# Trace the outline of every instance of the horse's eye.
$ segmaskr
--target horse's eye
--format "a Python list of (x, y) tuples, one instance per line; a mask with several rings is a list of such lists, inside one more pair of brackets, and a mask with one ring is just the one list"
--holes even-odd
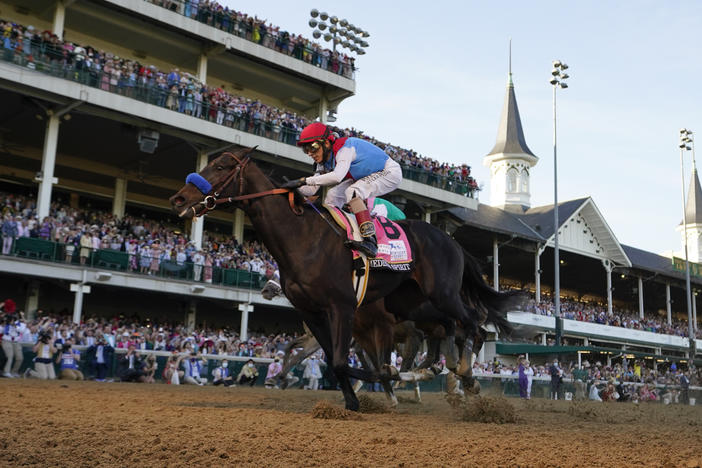
[(217, 166), (216, 170), (219, 171), (220, 171), (224, 170), (223, 166), (219, 165), (221, 166)]

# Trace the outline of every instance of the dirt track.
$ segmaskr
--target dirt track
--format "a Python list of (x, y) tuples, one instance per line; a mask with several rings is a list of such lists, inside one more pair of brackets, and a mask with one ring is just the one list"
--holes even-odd
[[(544, 400), (521, 401), (510, 398), (521, 421), (515, 424), (490, 424), (462, 421), (461, 413), (449, 406), (440, 395), (425, 393), (423, 404), (405, 403), (394, 413), (363, 413), (358, 420), (313, 419), (313, 409), (322, 399), (341, 409), (343, 401), (339, 392), (202, 387), (83, 382), (48, 382), (2, 379), (0, 385), (3, 412), (0, 422), (0, 464), (9, 466), (355, 466), (702, 466), (702, 409), (678, 406), (552, 402)], [(373, 394), (370, 403), (385, 401), (381, 394)], [(411, 395), (400, 393), (404, 401)]]

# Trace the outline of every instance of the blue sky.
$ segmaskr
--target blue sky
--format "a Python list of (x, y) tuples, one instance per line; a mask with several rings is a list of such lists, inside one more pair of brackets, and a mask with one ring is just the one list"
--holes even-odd
[[(699, 59), (702, 42), (702, 1), (573, 2), (517, 1), (483, 2), (473, 1), (428, 3), (424, 1), (386, 2), (296, 2), (228, 0), (223, 3), (268, 21), (292, 32), (310, 35), (309, 12), (313, 7), (344, 18), (370, 32), (368, 53), (358, 58), (357, 95), (340, 104), (338, 125), (363, 129), (367, 134), (442, 161), (470, 164), (479, 183), (484, 184), (480, 202), (489, 203), (489, 172), (481, 163), (494, 144), (506, 86), (509, 38), (512, 37), (512, 67), (516, 93), (527, 143), (540, 160), (532, 172), (532, 206), (553, 203), (552, 90), (548, 83), (552, 59), (561, 59), (570, 65), (569, 88), (558, 94), (558, 135), (559, 201), (591, 196), (620, 242), (658, 253), (680, 249), (680, 238), (675, 228), (682, 218), (681, 181), (677, 133), (682, 126), (698, 132), (702, 142), (702, 116), (698, 110), (702, 98), (697, 81), (702, 63)], [(685, 158), (685, 189), (690, 182), (691, 156)]]

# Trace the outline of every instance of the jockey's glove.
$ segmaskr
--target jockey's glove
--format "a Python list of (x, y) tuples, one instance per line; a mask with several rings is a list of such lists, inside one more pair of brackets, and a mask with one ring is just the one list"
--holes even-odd
[(281, 188), (292, 189), (293, 189), (306, 185), (306, 177), (302, 177), (302, 178), (295, 179), (287, 181), (280, 185)]

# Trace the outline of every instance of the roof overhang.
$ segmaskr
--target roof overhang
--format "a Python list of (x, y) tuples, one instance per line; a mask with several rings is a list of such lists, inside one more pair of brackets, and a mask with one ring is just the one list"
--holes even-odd
[[(588, 198), (573, 214), (559, 225), (559, 249), (603, 260), (609, 260), (617, 266), (631, 267), (632, 263), (619, 242), (592, 199)], [(547, 239), (547, 245), (554, 246), (554, 234)]]

